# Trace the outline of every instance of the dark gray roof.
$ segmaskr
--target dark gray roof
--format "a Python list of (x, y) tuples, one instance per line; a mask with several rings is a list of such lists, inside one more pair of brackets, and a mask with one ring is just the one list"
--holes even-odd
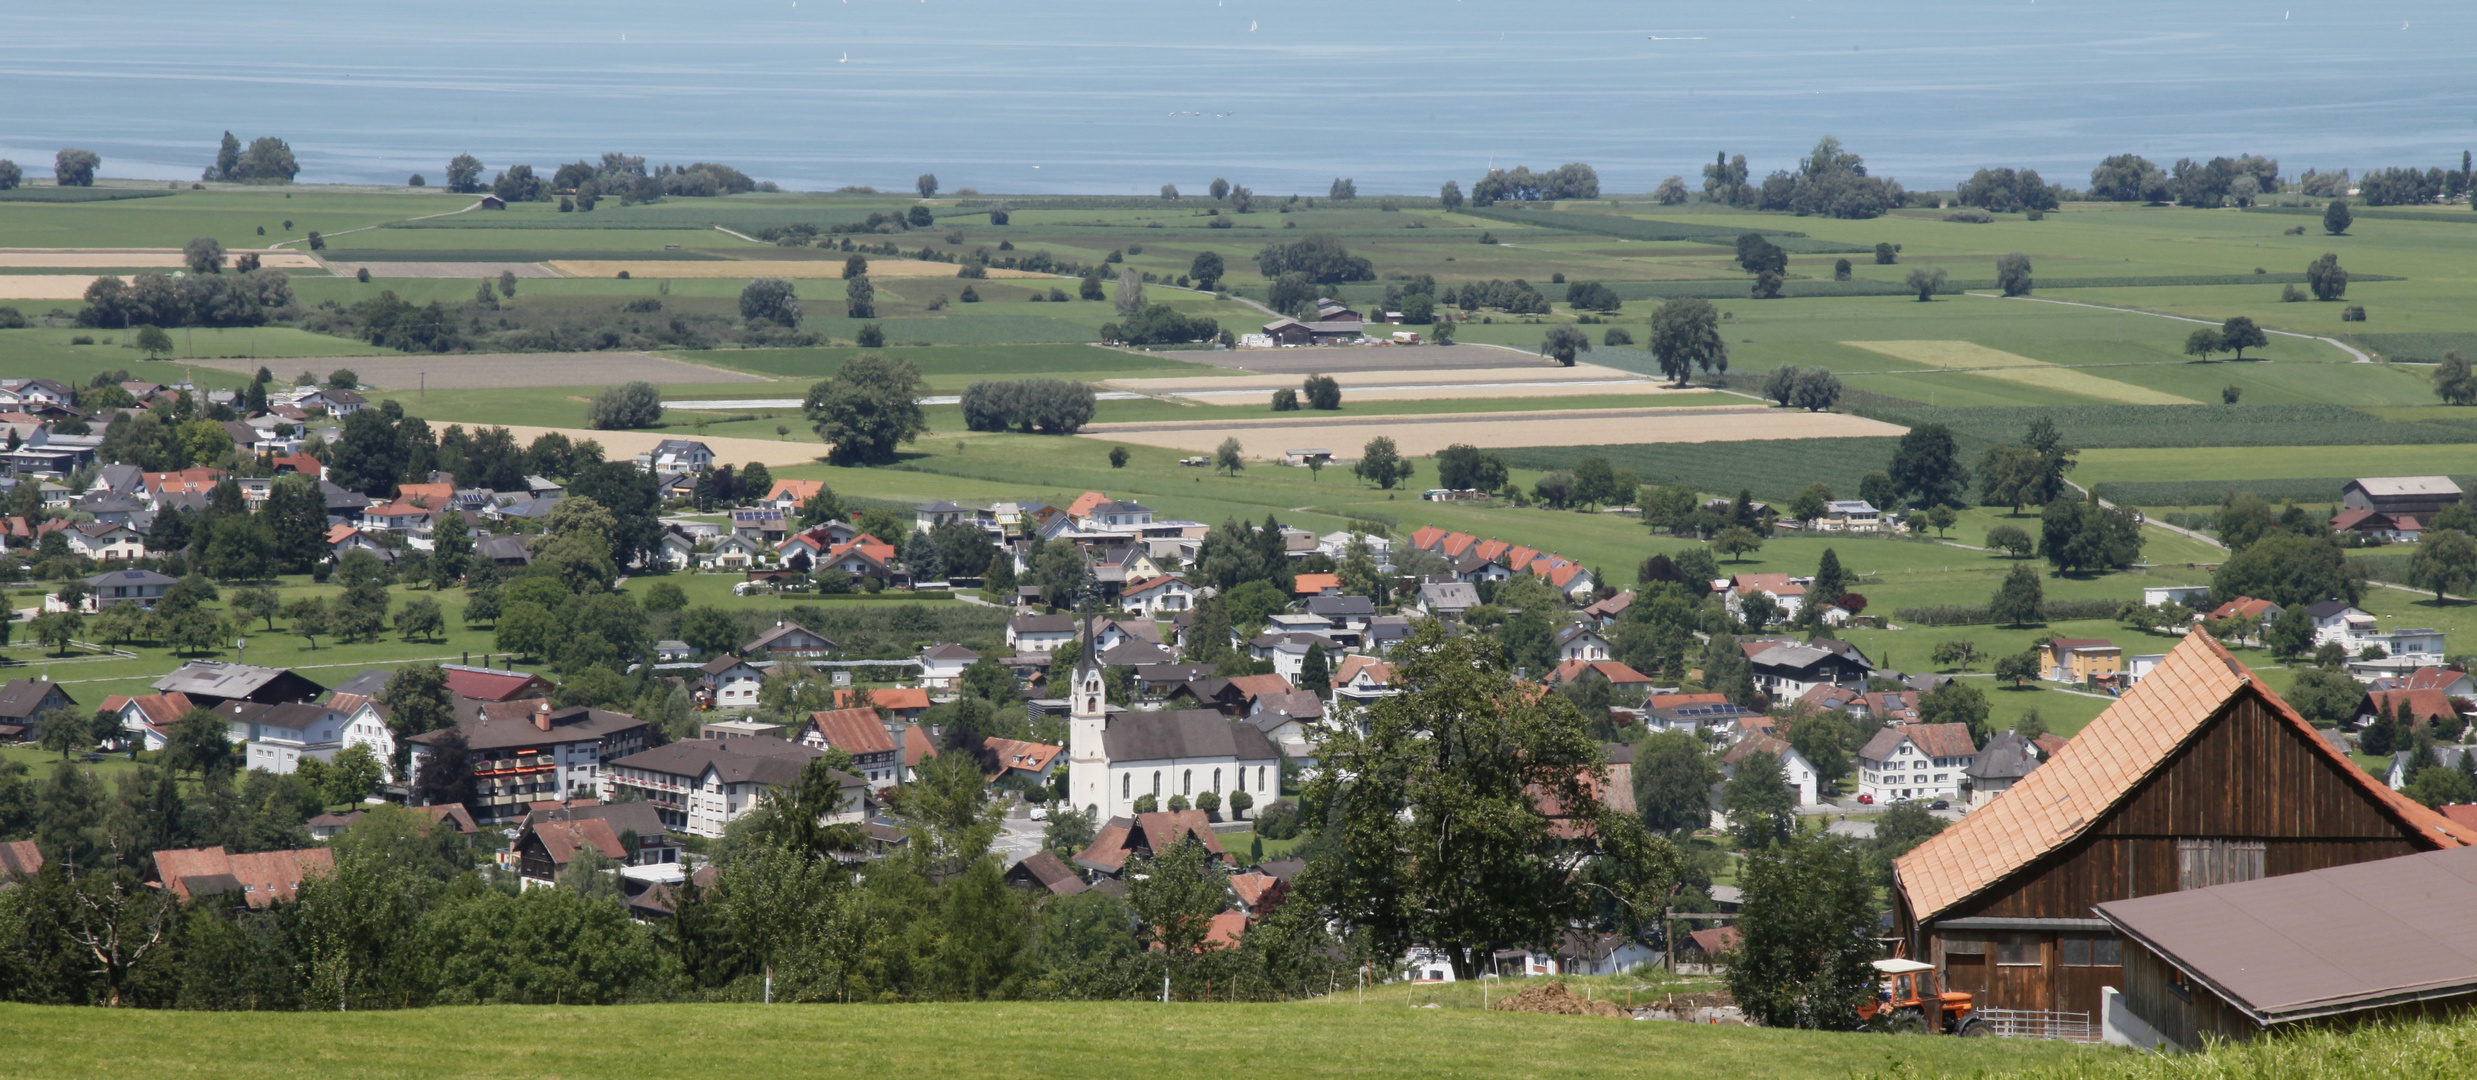
[(1429, 606), (1460, 607), (1476, 606), (1479, 600), (1474, 586), (1466, 582), (1434, 582), (1423, 584), (1420, 588), (1421, 600)]
[(1271, 743), (1251, 724), (1232, 720), (1213, 710), (1179, 710), (1171, 711), (1118, 713), (1111, 716), (1103, 736), (1105, 753), (1115, 763), (1194, 758), (1230, 757), (1240, 761), (1273, 762), (1280, 756)]
[(61, 685), (52, 681), (18, 678), (0, 685), (0, 716), (17, 720), (30, 720), (42, 710), (43, 702), (55, 690), (74, 705), (75, 701)]
[(2454, 996), (2477, 990), (2477, 912), (2465, 900), (2477, 883), (2477, 848), (2455, 848), (2097, 905), (2096, 911), (2138, 945), (2155, 952), (2261, 1024), (2336, 1014), (2398, 1002)]
[(2309, 606), (2306, 610), (2308, 615), (2317, 619), (2329, 618), (2356, 607), (2343, 600), (2335, 599), (2327, 599)]
[(955, 660), (978, 660), (980, 655), (956, 643), (942, 643), (926, 650), (922, 654), (924, 659)]
[(1017, 615), (1011, 621), (1010, 626), (1017, 634), (1034, 633), (1071, 633), (1075, 631), (1075, 619), (1069, 615), (1060, 614), (1056, 615)]
[(636, 801), (585, 806), (574, 806), (532, 811), (526, 815), (523, 824), (526, 828), (542, 822), (596, 819), (605, 821), (615, 834), (632, 830), (641, 837), (667, 835), (669, 831), (662, 823), (658, 809), (650, 802)]
[(1142, 641), (1127, 641), (1112, 649), (1102, 652), (1098, 658), (1103, 664), (1111, 666), (1132, 666), (1143, 667), (1177, 662), (1177, 656), (1159, 645)]
[(151, 684), (158, 693), (182, 692), (194, 698), (272, 700), (305, 700), (315, 698), (326, 691), (324, 687), (290, 670), (212, 661), (193, 661)]
[[(462, 721), (456, 726), (463, 731), (469, 749), (478, 751), (550, 744), (596, 741), (650, 726), (646, 722), (624, 713), (575, 706), (551, 712), (551, 730), (545, 733), (536, 726), (533, 710), (523, 708), (529, 701), (490, 704), (502, 707), (501, 715), (491, 715), (492, 708), (484, 705), (476, 719)], [(446, 729), (412, 737), (413, 743), (434, 742)]]
[(1965, 775), (1975, 779), (2017, 780), (2041, 765), (2027, 739), (2013, 732), (2000, 732), (1991, 736), (1974, 761), (1965, 771)]
[(137, 569), (108, 571), (84, 579), (86, 584), (95, 588), (110, 586), (162, 586), (167, 587), (178, 582), (175, 578), (150, 570)]
[(1308, 599), (1305, 606), (1308, 613), (1329, 618), (1352, 616), (1373, 616), (1376, 611), (1375, 603), (1367, 596), (1343, 595), (1339, 596), (1315, 596)]
[(824, 751), (783, 740), (766, 738), (685, 740), (608, 762), (609, 767), (632, 768), (698, 778), (711, 766), (725, 783), (753, 783), (772, 786), (795, 782), (808, 761), (824, 756)]
[(353, 694), (369, 697), (376, 697), (392, 679), (397, 672), (392, 669), (370, 669), (364, 671), (334, 688), (335, 694)]

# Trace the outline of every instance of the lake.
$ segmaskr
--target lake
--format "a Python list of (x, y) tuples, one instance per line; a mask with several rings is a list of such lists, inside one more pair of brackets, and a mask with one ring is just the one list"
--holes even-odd
[(223, 132), (286, 137), (310, 182), (440, 182), (447, 157), (470, 151), (491, 167), (556, 164), (619, 149), (661, 162), (721, 161), (797, 190), (864, 184), (899, 190), (930, 170), (952, 191), (1151, 193), (1167, 181), (1192, 194), (1220, 175), (1266, 194), (1323, 194), (1333, 176), (1353, 176), (1361, 192), (1433, 193), (1449, 177), (1468, 185), (1490, 165), (1593, 163), (1608, 191), (1646, 191), (1672, 173), (1695, 185), (1715, 150), (1747, 154), (1758, 179), (1831, 134), (1910, 188), (1945, 188), (1983, 165), (2034, 166), (2051, 181), (2080, 186), (2100, 156), (2130, 150), (2157, 160), (2252, 152), (2279, 158), (2284, 171), (2456, 163), (2477, 137), (2463, 61), (2477, 42), (2477, 6), (2440, 0), (2289, 5), (2290, 0), (2000, 0), (1986, 3), (1751, 0), (1729, 4), (1576, 0), (1487, 5), (1474, 2), (1310, 3), (1293, 0), (712, 0), (702, 3), (429, 0), (423, 3), (122, 0), (109, 4), (11, 4), (0, 15), (0, 152), (48, 184), (52, 152), (67, 144), (100, 152), (106, 176), (194, 180)]

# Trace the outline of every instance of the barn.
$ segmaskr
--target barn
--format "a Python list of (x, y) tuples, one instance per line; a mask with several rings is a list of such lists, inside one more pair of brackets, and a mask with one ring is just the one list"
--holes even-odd
[(2196, 631), (2038, 770), (1895, 863), (1894, 929), (1911, 957), (1937, 965), (1950, 989), (1970, 991), (1985, 1008), (2098, 1016), (2102, 986), (2124, 986), (2121, 940), (2093, 905), (2477, 844), (2477, 834), (2393, 792), (2320, 738), (2313, 727), (2208, 635)]

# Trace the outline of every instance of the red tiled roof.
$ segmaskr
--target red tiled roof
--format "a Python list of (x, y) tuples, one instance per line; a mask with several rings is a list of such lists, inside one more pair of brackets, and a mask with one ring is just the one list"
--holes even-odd
[(153, 853), (158, 881), (185, 901), (191, 898), (186, 883), (188, 879), (229, 875), (243, 886), (243, 899), (251, 908), (262, 908), (277, 900), (293, 900), (300, 882), (309, 875), (333, 871), (333, 854), (326, 848), (317, 848), (230, 855), (220, 846), (206, 848), (165, 850)]
[(1309, 596), (1318, 595), (1328, 589), (1338, 589), (1342, 587), (1338, 574), (1318, 573), (1297, 574), (1294, 583), (1294, 595)]
[(458, 665), (442, 665), (448, 691), (457, 696), (495, 702), (542, 696), (554, 688), (551, 683), (537, 675), (518, 672), (471, 668)]
[(1895, 880), (1915, 920), (1928, 921), (2080, 837), (2166, 765), (2183, 745), (2240, 695), (2257, 694), (2277, 722), (2287, 724), (2310, 753), (2323, 755), (2337, 777), (2356, 785), (2368, 802), (2425, 842), (2444, 849), (2477, 843), (2477, 834), (2383, 786), (2332, 747), (2303, 718), (2206, 633), (2197, 630), (2186, 635), (2150, 673), (2001, 798), (1983, 806), (1895, 862)]
[(1221, 948), (1237, 948), (1248, 926), (1248, 917), (1239, 911), (1225, 911), (1213, 916), (1201, 947), (1206, 950)]
[(2456, 668), (2433, 666), (2419, 667), (2405, 678), (2406, 687), (2411, 690), (2426, 689), (2442, 689), (2467, 676), (2466, 672)]
[(1448, 536), (1448, 531), (1436, 526), (1424, 526), (1411, 533), (1410, 542), (1413, 547), (1423, 550), (1432, 550)]
[(780, 501), (788, 496), (795, 504), (804, 502), (824, 488), (824, 482), (819, 480), (805, 480), (777, 479), (766, 497), (766, 501)]
[(854, 754), (893, 752), (897, 748), (894, 738), (880, 721), (874, 708), (846, 708), (833, 710), (812, 712), (809, 725), (827, 745)]
[(1494, 539), (1488, 539), (1477, 545), (1472, 553), (1487, 561), (1494, 562), (1507, 553), (1512, 545), (1505, 541)]
[(1692, 705), (1710, 705), (1727, 704), (1726, 694), (1716, 693), (1684, 693), (1651, 695), (1646, 702), (1648, 708), (1661, 708)]
[(1595, 661), (1569, 660), (1560, 663), (1550, 674), (1545, 681), (1551, 684), (1561, 684), (1579, 676), (1586, 670), (1597, 671), (1612, 683), (1620, 686), (1635, 685), (1647, 685), (1653, 682), (1651, 678), (1620, 662), (1614, 661)]
[(2260, 600), (2248, 597), (2239, 597), (2212, 610), (2206, 617), (2212, 619), (2220, 619), (2240, 615), (2257, 618), (2263, 616), (2274, 604), (2267, 600)]
[(426, 509), (443, 509), (453, 500), (453, 485), (445, 483), (398, 484), (396, 501), (406, 503), (415, 503)]
[(914, 768), (924, 759), (938, 756), (936, 748), (922, 728), (917, 726), (907, 726), (903, 732), (903, 755), (905, 768)]
[(0, 842), (0, 878), (15, 876), (31, 876), (40, 872), (44, 862), (36, 841), (26, 840), (10, 842)]
[[(1161, 575), (1125, 585), (1121, 589), (1121, 597), (1134, 596), (1172, 583), (1185, 584), (1184, 579), (1176, 575)], [(1312, 575), (1301, 575), (1302, 579)]]
[(2395, 717), (2401, 701), (2407, 702), (2413, 718), (2419, 720), (2454, 716), (2458, 713), (2453, 700), (2441, 689), (2411, 689), (2407, 690), (2371, 691), (2367, 696), (2383, 717)]
[[(927, 689), (918, 687), (891, 687), (868, 689), (868, 699), (872, 705), (892, 710), (927, 709), (931, 704)], [(835, 691), (835, 704), (838, 709), (856, 708), (858, 689), (842, 688)]]
[(1070, 517), (1081, 519), (1089, 516), (1093, 509), (1112, 500), (1106, 494), (1095, 491), (1087, 491), (1075, 499), (1066, 510)]
[(543, 844), (555, 865), (565, 867), (583, 850), (589, 847), (614, 860), (624, 860), (629, 854), (606, 820), (599, 818), (576, 818), (568, 820), (538, 821), (531, 825), (534, 834)]
[(1389, 685), (1393, 676), (1393, 668), (1391, 664), (1373, 657), (1353, 654), (1345, 656), (1331, 679), (1336, 686), (1346, 685), (1358, 677), (1363, 671), (1367, 673), (1371, 681), (1378, 685)]
[(1479, 539), (1467, 533), (1456, 532), (1449, 535), (1443, 539), (1441, 554), (1457, 562)]
[(287, 456), (273, 458), (270, 463), (275, 472), (280, 475), (289, 470), (314, 479), (324, 478), (325, 467), (322, 462), (308, 454), (295, 454)]
[(989, 736), (984, 742), (985, 747), (993, 753), (1002, 769), (1037, 773), (1046, 769), (1065, 748), (1054, 745)]

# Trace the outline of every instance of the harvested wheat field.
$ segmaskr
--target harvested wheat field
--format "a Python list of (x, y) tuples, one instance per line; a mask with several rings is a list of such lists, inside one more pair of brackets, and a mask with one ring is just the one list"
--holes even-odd
[[(844, 262), (839, 256), (833, 259), (773, 260), (689, 260), (673, 261), (589, 260), (553, 260), (549, 265), (567, 276), (583, 278), (612, 278), (624, 270), (632, 277), (684, 279), (748, 279), (752, 278), (841, 279)], [(956, 278), (957, 264), (915, 260), (870, 258), (868, 265), (871, 278)], [(988, 278), (1049, 278), (1055, 275), (993, 268), (987, 270)]]
[[(766, 382), (766, 378), (641, 353), (623, 352), (586, 353), (466, 354), (333, 358), (334, 365), (351, 367), (365, 384), (388, 389), (495, 389), (529, 387), (579, 387), (612, 386), (632, 381), (668, 384)], [(254, 372), (262, 361), (254, 359), (195, 360), (200, 365), (245, 373)], [(313, 368), (330, 361), (313, 359), (302, 362)]]
[(2191, 399), (2103, 377), (1970, 342), (1955, 340), (1897, 340), (1889, 341), (1846, 341), (1841, 344), (1928, 366), (2124, 404), (2196, 404)]
[[(185, 254), (179, 249), (137, 248), (89, 248), (67, 249), (0, 248), (0, 268), (35, 269), (186, 267)], [(263, 267), (282, 269), (318, 269), (321, 264), (305, 253), (286, 251), (235, 251), (227, 251), (226, 266), (239, 254), (258, 254)]]
[(508, 426), (507, 430), (519, 445), (528, 445), (541, 435), (556, 432), (576, 442), (592, 440), (603, 446), (605, 460), (627, 460), (654, 447), (665, 439), (691, 438), (706, 444), (715, 453), (717, 463), (741, 466), (754, 461), (775, 468), (813, 464), (824, 458), (829, 448), (813, 436), (795, 431), (794, 439), (776, 440), (695, 435), (693, 431), (612, 431), (524, 426)]
[(1292, 448), (1325, 448), (1348, 459), (1375, 436), (1391, 437), (1404, 455), (1426, 455), (1461, 442), (1485, 448), (1555, 445), (1604, 445), (1887, 436), (1898, 436), (1906, 428), (1847, 414), (1794, 412), (1751, 405), (1713, 408), (1668, 408), (1487, 413), (1336, 419), (1306, 417), (1258, 420), (1096, 424), (1083, 428), (1084, 436), (1209, 454), (1225, 439), (1238, 439), (1249, 458), (1271, 459)]
[(87, 290), (98, 277), (93, 275), (0, 274), (0, 300), (82, 300)]

